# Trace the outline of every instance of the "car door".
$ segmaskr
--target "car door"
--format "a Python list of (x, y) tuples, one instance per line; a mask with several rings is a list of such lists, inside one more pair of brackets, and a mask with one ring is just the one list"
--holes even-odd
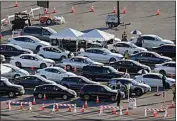
[(18, 37), (16, 38), (12, 38), (16, 41), (13, 41), (12, 45), (13, 44), (20, 46), (20, 47), (29, 49), (29, 48), (26, 44), (24, 37)]
[(113, 44), (114, 48), (112, 48), (116, 50), (116, 52), (118, 52), (120, 54), (124, 54), (124, 53), (126, 49), (127, 48), (124, 48), (122, 43), (116, 43), (114, 46)]
[(21, 82), (24, 87), (27, 88), (34, 88), (34, 87), (39, 85), (37, 80), (36, 77), (32, 76), (25, 76), (27, 77), (22, 77), (21, 81), (22, 80), (24, 81)]
[(147, 36), (143, 36), (143, 38), (144, 42), (143, 42), (142, 46), (146, 48), (151, 48), (156, 46), (153, 45), (156, 45), (156, 41), (154, 37)]
[(98, 50), (95, 50), (95, 57), (94, 57), (96, 61), (105, 63), (108, 62), (109, 62), (110, 57), (109, 56), (106, 52), (105, 54), (104, 51), (100, 50), (96, 49)]
[(41, 38), (40, 36), (41, 40), (49, 42), (49, 38), (51, 34), (47, 29), (42, 28), (42, 34)]
[(61, 71), (60, 73), (57, 69), (49, 68), (51, 69), (46, 69), (47, 73), (46, 76), (47, 74), (48, 79), (50, 79), (56, 81), (56, 82), (62, 79), (61, 74), (60, 76)]
[(55, 97), (55, 98), (60, 96), (57, 90), (55, 90), (54, 85), (46, 85), (44, 90), (44, 94), (46, 94), (46, 97)]
[(161, 82), (160, 77), (153, 74), (147, 74), (143, 76), (143, 81), (146, 85), (147, 84), (152, 87), (157, 87), (157, 85), (160, 86), (162, 86), (162, 80)]
[(24, 46), (28, 47), (28, 49), (33, 50), (35, 50), (37, 45), (35, 41), (28, 37), (24, 37), (24, 43), (25, 41), (24, 45), (25, 44)]
[(71, 61), (72, 62), (71, 65), (74, 69), (75, 66), (77, 68), (81, 68), (81, 59), (79, 58), (72, 58)]
[(142, 53), (138, 54), (138, 55), (136, 59), (137, 61), (141, 63), (145, 63), (148, 62), (147, 54), (145, 53)]
[(146, 55), (148, 59), (148, 62), (151, 64), (155, 64), (159, 63), (159, 58), (155, 56), (155, 55), (151, 53), (147, 53)]
[(82, 80), (80, 78), (74, 77), (72, 78), (70, 78), (70, 83), (72, 87), (72, 89), (76, 90), (80, 90), (80, 87), (82, 87)]
[[(20, 57), (20, 63), (21, 63), (23, 67), (32, 67), (33, 63), (32, 59), (31, 61), (31, 56), (27, 55), (24, 55)], [(17, 61), (18, 61), (18, 60), (17, 59)]]
[(165, 64), (168, 66), (164, 67), (167, 69), (165, 69), (167, 73), (168, 74), (170, 75), (171, 74), (176, 74), (176, 63), (169, 63)]
[(39, 59), (34, 56), (30, 56), (30, 60), (31, 64), (30, 62), (30, 67), (35, 66), (36, 67), (40, 67), (40, 64), (44, 62), (43, 61)]
[(8, 56), (17, 56), (21, 53), (18, 52), (20, 51), (18, 50), (12, 46), (6, 46), (6, 49), (8, 53)]
[(2, 81), (0, 79), (0, 96), (2, 96), (6, 94), (7, 94), (7, 90), (8, 88), (6, 84)]
[(129, 54), (133, 54), (134, 50), (134, 48), (133, 48), (129, 45), (125, 43), (123, 43), (122, 46), (123, 53), (121, 54), (124, 54), (127, 49), (128, 51)]
[(53, 94), (53, 97), (58, 98), (62, 98), (65, 93), (66, 95), (66, 91), (62, 89), (57, 86), (54, 85), (52, 91), (53, 89), (52, 93), (53, 92), (52, 96)]
[(104, 87), (97, 85), (96, 91), (96, 95), (95, 96), (97, 95), (98, 96), (100, 100), (105, 99), (107, 99), (109, 97), (109, 93)]

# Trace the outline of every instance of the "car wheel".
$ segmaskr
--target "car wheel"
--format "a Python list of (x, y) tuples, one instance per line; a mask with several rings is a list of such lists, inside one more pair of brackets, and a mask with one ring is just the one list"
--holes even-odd
[(66, 69), (67, 71), (71, 71), (72, 70), (72, 66), (68, 65), (66, 65)]
[(164, 70), (160, 70), (159, 73), (163, 75), (166, 75), (166, 72)]
[(39, 44), (36, 48), (37, 51), (39, 51), (40, 47), (43, 47), (40, 45)]
[(114, 102), (116, 101), (116, 96), (111, 96), (111, 101)]
[(63, 99), (66, 100), (68, 100), (68, 96), (67, 95), (63, 95)]
[(14, 77), (14, 79), (19, 78), (21, 76), (19, 74), (15, 74)]
[(9, 98), (14, 98), (15, 97), (15, 93), (13, 92), (9, 92), (9, 95), (8, 93)]
[(141, 89), (135, 89), (135, 92), (136, 96), (141, 96), (143, 93)]
[(117, 60), (114, 58), (110, 58), (109, 63), (114, 62)]
[(89, 100), (90, 96), (89, 98), (89, 95), (84, 95), (84, 100)]
[(43, 97), (43, 94), (39, 94), (36, 96), (40, 99), (44, 98)]
[(21, 68), (21, 63), (20, 62), (16, 62), (15, 65), (20, 68)]
[(52, 24), (52, 20), (51, 19), (47, 19), (46, 24), (47, 25), (51, 25)]
[(41, 69), (46, 68), (48, 66), (44, 63), (43, 62), (40, 66)]
[(61, 56), (60, 60), (66, 59), (66, 57), (65, 56)]
[(116, 50), (112, 49), (111, 52), (116, 53)]
[(45, 78), (47, 77), (43, 75), (42, 75), (41, 76)]

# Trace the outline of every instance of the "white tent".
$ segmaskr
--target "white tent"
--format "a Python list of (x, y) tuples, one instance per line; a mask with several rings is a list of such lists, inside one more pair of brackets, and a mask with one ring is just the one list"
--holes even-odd
[(99, 29), (95, 29), (87, 33), (80, 36), (79, 39), (81, 40), (85, 40), (100, 41), (107, 41), (111, 39), (114, 39), (115, 37), (115, 35), (110, 34), (103, 31), (97, 30)]
[(73, 40), (77, 40), (79, 36), (83, 35), (84, 33), (81, 32), (73, 29), (72, 28), (68, 28), (64, 30), (55, 34), (50, 36), (50, 39), (68, 39), (69, 41), (69, 39)]
[(12, 71), (12, 69), (5, 66), (1, 65), (1, 74), (3, 77), (3, 74), (6, 74)]

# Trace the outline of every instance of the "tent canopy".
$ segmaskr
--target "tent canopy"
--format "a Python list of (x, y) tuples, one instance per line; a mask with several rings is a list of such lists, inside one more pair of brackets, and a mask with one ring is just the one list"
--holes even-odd
[(81, 32), (73, 29), (72, 28), (68, 28), (62, 31), (57, 33), (50, 36), (50, 39), (66, 39), (77, 40), (79, 36), (83, 35), (84, 33)]
[(103, 31), (97, 30), (99, 29), (95, 29), (87, 33), (80, 36), (79, 39), (84, 40), (100, 41), (107, 41), (111, 39), (114, 39), (115, 37), (116, 36), (109, 33), (107, 33)]

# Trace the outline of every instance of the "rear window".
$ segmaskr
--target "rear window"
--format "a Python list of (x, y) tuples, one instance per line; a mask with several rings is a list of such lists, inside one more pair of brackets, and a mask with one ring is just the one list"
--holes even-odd
[(25, 29), (24, 27), (24, 33), (35, 34), (41, 34), (41, 29), (39, 28), (26, 27)]

